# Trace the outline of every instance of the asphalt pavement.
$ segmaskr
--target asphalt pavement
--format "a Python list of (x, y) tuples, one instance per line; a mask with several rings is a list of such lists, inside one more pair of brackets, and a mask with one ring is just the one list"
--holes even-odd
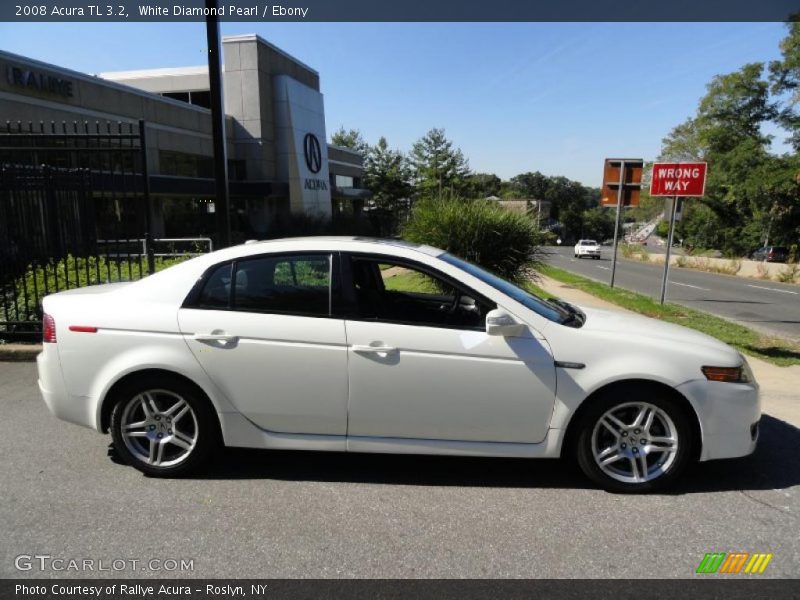
[[(670, 266), (667, 300), (711, 313), (727, 319), (733, 320), (772, 335), (800, 340), (800, 286), (727, 275), (717, 274)], [(664, 266), (623, 259), (619, 254), (616, 272), (616, 286), (659, 299)], [(573, 247), (547, 247), (547, 262), (557, 267), (606, 283), (610, 281), (613, 248), (602, 246), (601, 260), (574, 258)]]
[(800, 577), (800, 463), (797, 459), (800, 430), (774, 417), (764, 416), (759, 450), (750, 458), (699, 464), (673, 493), (643, 496), (614, 495), (590, 487), (584, 477), (564, 461), (460, 458), (231, 450), (221, 453), (204, 477), (179, 480), (151, 479), (118, 462), (108, 437), (54, 419), (38, 396), (34, 363), (0, 363), (0, 490), (0, 577), (165, 576), (147, 569), (95, 572), (41, 570), (17, 571), (14, 564), (19, 555), (48, 555), (54, 558), (103, 561), (193, 560), (193, 570), (165, 574), (189, 577), (386, 577), (574, 577), (691, 578), (706, 552), (767, 552), (775, 554), (763, 577)]

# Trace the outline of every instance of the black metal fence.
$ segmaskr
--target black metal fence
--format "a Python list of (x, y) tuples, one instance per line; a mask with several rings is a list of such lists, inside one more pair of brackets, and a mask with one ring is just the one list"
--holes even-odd
[(144, 131), (144, 124), (117, 123), (27, 124), (8, 122), (0, 131), (0, 340), (35, 340), (41, 333), (41, 299), (49, 293), (96, 283), (135, 280), (151, 272), (163, 258), (156, 258), (148, 241), (151, 236)]

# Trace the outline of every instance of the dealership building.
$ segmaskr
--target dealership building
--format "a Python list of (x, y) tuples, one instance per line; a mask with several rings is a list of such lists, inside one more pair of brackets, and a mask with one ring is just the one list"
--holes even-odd
[[(348, 149), (327, 144), (324, 101), (318, 72), (256, 35), (237, 35), (222, 38), (225, 123), (233, 227), (247, 237), (265, 237), (283, 216), (312, 215), (330, 218), (333, 213), (359, 211), (369, 194), (362, 186), (363, 157)], [(149, 188), (154, 208), (153, 228), (156, 236), (184, 236), (207, 232), (214, 224), (214, 196), (212, 128), (208, 66), (84, 74), (0, 50), (0, 123), (114, 123), (136, 123), (144, 119)]]

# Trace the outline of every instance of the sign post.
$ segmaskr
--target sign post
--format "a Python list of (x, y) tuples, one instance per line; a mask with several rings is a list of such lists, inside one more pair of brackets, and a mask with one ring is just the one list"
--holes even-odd
[(603, 186), (601, 190), (601, 206), (616, 206), (616, 212), (613, 247), (613, 251), (610, 286), (614, 288), (617, 258), (619, 234), (621, 227), (622, 206), (638, 206), (639, 201), (643, 164), (643, 159), (605, 159)]
[(665, 301), (672, 245), (673, 243), (675, 223), (679, 200), (682, 197), (699, 197), (704, 195), (707, 166), (706, 162), (654, 163), (651, 184), (651, 197), (664, 196), (673, 198), (670, 215), (664, 270), (660, 295), (660, 302), (663, 306)]

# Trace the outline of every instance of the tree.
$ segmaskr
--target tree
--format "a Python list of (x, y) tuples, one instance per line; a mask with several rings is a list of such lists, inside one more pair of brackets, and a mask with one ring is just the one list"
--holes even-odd
[(548, 177), (537, 171), (538, 172), (528, 172), (517, 175), (511, 179), (514, 190), (518, 193), (520, 197), (538, 200), (544, 200), (550, 181)]
[(591, 238), (600, 241), (613, 237), (615, 223), (613, 210), (600, 207), (594, 207), (583, 212), (582, 219), (582, 238)]
[[(705, 196), (698, 201), (688, 202), (680, 228), (689, 244), (702, 247), (713, 245), (727, 254), (745, 254), (761, 243), (767, 231), (774, 231), (785, 240), (791, 234), (798, 194), (796, 157), (778, 157), (769, 152), (770, 137), (763, 133), (763, 124), (781, 118), (775, 101), (769, 95), (769, 83), (763, 78), (764, 66), (760, 63), (751, 63), (732, 73), (715, 76), (707, 87), (707, 92), (699, 103), (696, 115), (675, 128), (663, 141), (661, 158), (669, 160), (701, 159), (710, 163)], [(771, 67), (772, 78), (777, 77), (777, 67)]]
[(771, 140), (761, 132), (761, 127), (764, 122), (774, 119), (778, 114), (775, 103), (769, 100), (769, 84), (761, 77), (764, 70), (764, 63), (751, 63), (730, 74), (715, 76), (707, 87), (708, 91), (699, 104), (696, 124), (701, 141), (707, 148), (707, 152), (718, 153), (729, 152), (748, 139), (764, 146)]
[(358, 129), (352, 129), (346, 130), (341, 126), (331, 137), (331, 144), (350, 149), (359, 153), (362, 157), (366, 157), (369, 150), (369, 146)]
[(490, 196), (499, 196), (501, 192), (502, 181), (496, 174), (479, 173), (475, 173), (467, 176), (466, 183), (466, 189), (465, 193), (469, 198), (484, 199)]
[(795, 151), (800, 151), (800, 114), (797, 109), (800, 102), (800, 22), (794, 21), (787, 24), (790, 33), (779, 43), (783, 59), (776, 61), (772, 61), (769, 65), (771, 87), (773, 94), (784, 95), (783, 104), (777, 120), (788, 130), (790, 136), (788, 140), (792, 145)]
[(364, 185), (372, 192), (371, 200), (378, 212), (377, 216), (382, 235), (389, 235), (394, 233), (400, 216), (407, 206), (407, 202), (414, 192), (411, 183), (411, 171), (406, 158), (402, 153), (389, 147), (385, 137), (381, 137), (376, 145), (370, 148), (365, 161)]
[(433, 128), (413, 145), (410, 155), (410, 161), (413, 168), (417, 191), (422, 197), (431, 197), (462, 194), (466, 187), (466, 178), (469, 173), (468, 162), (463, 155), (460, 149), (454, 147), (452, 142), (446, 138), (444, 129)]

